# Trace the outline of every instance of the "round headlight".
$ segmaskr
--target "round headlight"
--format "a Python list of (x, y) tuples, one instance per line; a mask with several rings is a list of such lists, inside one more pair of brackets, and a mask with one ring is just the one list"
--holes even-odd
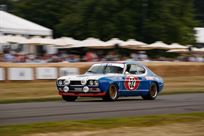
[(97, 80), (95, 80), (94, 83), (95, 86), (98, 86), (99, 84)]
[(63, 89), (64, 92), (68, 92), (69, 91), (69, 87), (67, 86), (66, 85)]
[(69, 85), (70, 84), (70, 80), (66, 79), (64, 82), (65, 85)]
[(86, 85), (87, 82), (84, 78), (82, 81), (81, 79), (81, 84), (84, 85)]
[(58, 83), (58, 85), (62, 86), (61, 85), (63, 84), (61, 80), (59, 80)]
[(83, 89), (83, 90), (86, 94), (89, 90), (89, 87), (85, 86)]
[(90, 79), (89, 83), (91, 86), (95, 83), (91, 80)]

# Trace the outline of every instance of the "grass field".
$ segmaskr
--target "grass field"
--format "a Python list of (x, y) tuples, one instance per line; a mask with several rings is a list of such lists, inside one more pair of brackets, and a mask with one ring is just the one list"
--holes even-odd
[[(39, 101), (56, 100), (60, 99), (55, 86), (55, 81), (33, 81), (35, 82), (29, 81), (31, 82), (0, 82), (0, 97), (1, 95), (0, 103), (18, 102), (33, 101)], [(181, 93), (189, 93), (200, 92), (204, 92), (204, 76), (194, 76), (190, 77), (168, 77), (164, 78), (165, 84), (164, 90), (163, 90), (162, 94)]]
[(26, 135), (33, 136), (60, 136), (58, 135), (65, 136), (96, 136), (94, 135), (101, 136), (105, 135), (108, 136), (122, 136), (126, 135), (131, 136), (139, 135), (158, 136), (162, 136), (166, 135), (173, 136), (179, 135), (180, 136), (204, 136), (204, 113), (190, 113), (188, 114), (177, 114), (161, 115), (157, 115), (137, 117), (120, 118), (108, 119), (93, 120), (81, 121), (72, 121), (54, 122), (38, 123), (21, 125), (5, 126), (0, 126), (0, 134), (3, 136), (28, 136)]

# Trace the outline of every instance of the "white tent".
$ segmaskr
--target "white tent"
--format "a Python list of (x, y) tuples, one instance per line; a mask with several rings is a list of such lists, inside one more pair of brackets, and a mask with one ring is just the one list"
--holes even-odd
[(131, 49), (142, 50), (145, 48), (146, 48), (147, 44), (136, 40), (134, 39), (130, 39), (125, 42), (122, 42), (120, 46), (120, 47), (125, 48)]
[(8, 36), (0, 35), (0, 44), (4, 44), (8, 43), (8, 39), (12, 37), (10, 36)]
[(170, 47), (169, 45), (162, 42), (163, 41), (158, 41), (156, 42), (151, 44), (147, 46), (147, 49), (163, 49), (167, 50), (171, 48)]
[(99, 40), (101, 39), (93, 38), (88, 38), (80, 42), (75, 46), (78, 47), (85, 47), (89, 48), (102, 49), (109, 48), (112, 47), (107, 45), (109, 44), (107, 44), (103, 41)]
[(25, 35), (31, 35), (48, 36), (52, 36), (52, 30), (37, 24), (32, 22), (19, 17), (12, 14), (8, 13), (4, 11), (0, 11), (0, 33), (4, 34), (8, 34)]
[(38, 36), (34, 36), (36, 37), (33, 37), (29, 39), (28, 38), (25, 42), (24, 40), (24, 44), (28, 44), (39, 45), (52, 45), (54, 43), (54, 39), (50, 38), (51, 37), (43, 38)]
[(204, 28), (202, 27), (195, 27), (194, 30), (195, 30), (196, 42), (199, 43), (204, 43)]
[(10, 35), (1, 35), (0, 38), (0, 43), (20, 43), (20, 44), (24, 43), (28, 41), (28, 39), (22, 36), (18, 35), (14, 36)]
[(121, 45), (125, 43), (126, 42), (117, 38), (114, 38), (110, 39), (111, 40), (104, 42), (108, 45), (114, 47), (116, 44)]
[(53, 44), (58, 46), (55, 47), (60, 48), (72, 48), (76, 46), (78, 44), (79, 44), (80, 41), (78, 40), (76, 40), (70, 37), (63, 37), (55, 39), (54, 40)]
[(197, 48), (193, 47), (193, 49), (192, 47), (190, 52), (189, 49), (173, 49), (166, 51), (168, 52), (181, 53), (191, 53), (189, 52), (194, 53), (204, 53), (204, 48)]
[(204, 53), (204, 48), (192, 48), (192, 50), (193, 52)]
[(184, 46), (177, 43), (174, 43), (170, 45), (170, 49), (187, 49), (188, 47), (189, 46)]

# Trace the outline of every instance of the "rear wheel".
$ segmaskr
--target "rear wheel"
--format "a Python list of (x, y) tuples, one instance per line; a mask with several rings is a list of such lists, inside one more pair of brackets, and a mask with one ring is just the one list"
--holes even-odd
[(149, 91), (147, 95), (141, 97), (145, 100), (152, 100), (156, 99), (156, 98), (158, 94), (158, 89), (156, 83), (152, 83), (149, 89)]
[(103, 98), (104, 101), (114, 101), (118, 99), (118, 88), (115, 86), (117, 85), (111, 84), (108, 91), (104, 97)]
[(75, 101), (77, 98), (77, 96), (62, 96), (62, 99), (66, 101)]

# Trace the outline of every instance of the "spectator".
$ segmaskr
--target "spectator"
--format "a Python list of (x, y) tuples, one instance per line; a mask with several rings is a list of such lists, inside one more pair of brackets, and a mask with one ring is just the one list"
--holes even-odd
[(11, 54), (9, 50), (6, 50), (4, 54), (3, 59), (5, 62), (14, 62), (15, 61), (15, 57), (12, 53)]
[(119, 59), (118, 55), (116, 55), (114, 51), (110, 51), (105, 57), (105, 59), (104, 57), (105, 61), (118, 61)]
[(98, 57), (96, 54), (90, 51), (89, 51), (87, 52), (86, 53), (84, 59), (86, 62), (90, 62), (97, 61)]

